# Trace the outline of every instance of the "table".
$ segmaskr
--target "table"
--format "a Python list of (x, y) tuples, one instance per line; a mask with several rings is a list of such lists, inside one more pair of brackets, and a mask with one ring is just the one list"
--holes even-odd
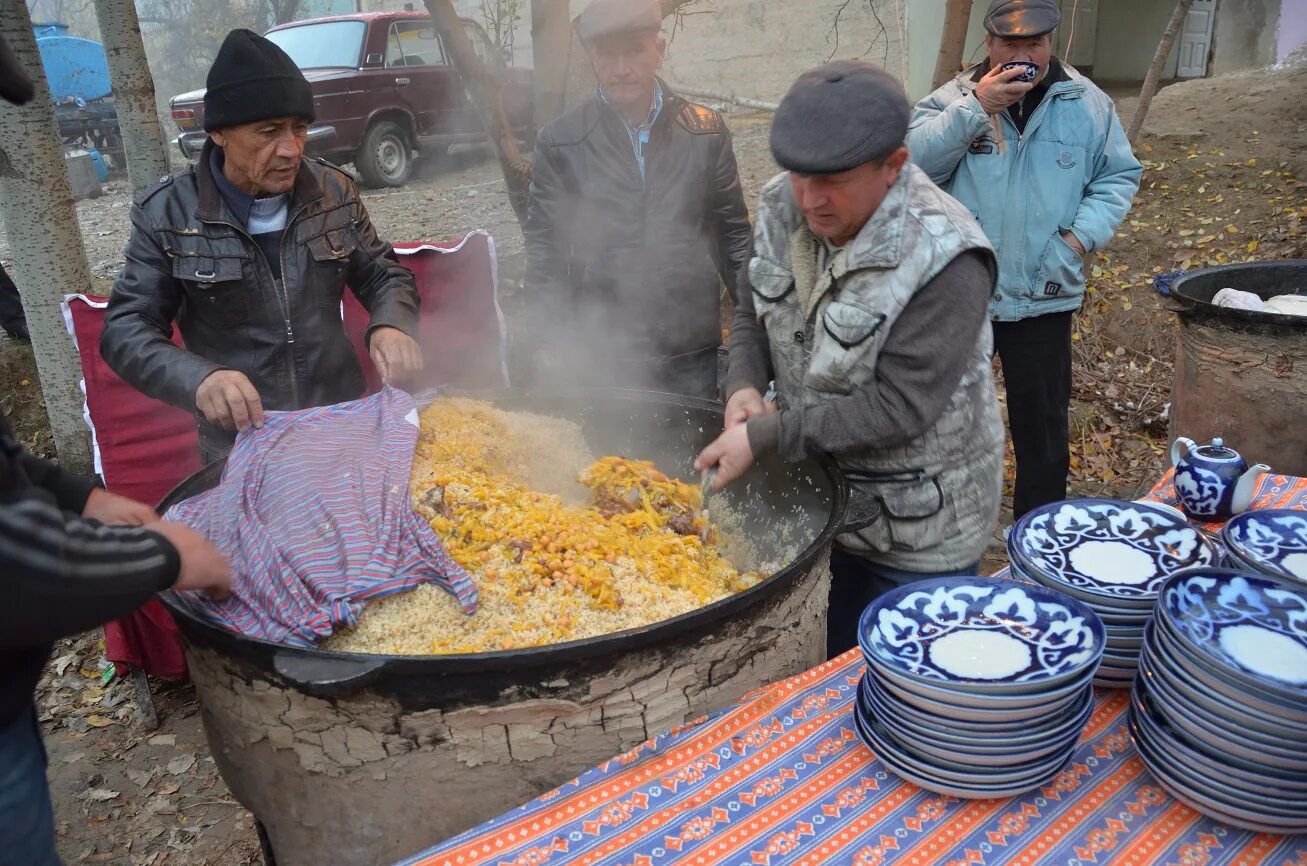
[[(758, 690), (733, 707), (655, 737), (528, 804), (399, 864), (405, 866), (786, 866), (911, 864), (1117, 866), (1263, 866), (1307, 866), (1307, 836), (1260, 835), (1220, 825), (1170, 797), (1151, 777), (1134, 750), (1126, 725), (1127, 690), (1097, 690), (1095, 708), (1072, 763), (1049, 785), (1013, 799), (968, 801), (926, 792), (890, 773), (858, 738), (853, 717), (857, 683), (865, 664), (855, 650), (802, 674)], [(1253, 507), (1307, 509), (1307, 478), (1264, 476)], [(1168, 473), (1148, 497), (1173, 503)]]

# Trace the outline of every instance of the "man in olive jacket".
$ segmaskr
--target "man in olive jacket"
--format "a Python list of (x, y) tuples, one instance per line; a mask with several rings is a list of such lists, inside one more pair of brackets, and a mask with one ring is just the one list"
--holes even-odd
[[(264, 409), (292, 410), (356, 399), (364, 389), (364, 377), (343, 327), (340, 304), (346, 283), (372, 315), (367, 334), (369, 354), (384, 381), (404, 382), (421, 368), (421, 353), (415, 341), (419, 301), (412, 274), (397, 262), (390, 245), (377, 236), (350, 175), (326, 162), (302, 157), (308, 128), (314, 114), (312, 88), (288, 55), (273, 43), (245, 29), (228, 35), (209, 74), (204, 121), (210, 136), (196, 165), (158, 182), (133, 203), (125, 268), (113, 287), (101, 343), (102, 356), (121, 377), (148, 395), (199, 414), (200, 448), (206, 462), (225, 456), (240, 428), (261, 425)], [(185, 349), (171, 342), (174, 320), (179, 326)]]
[(537, 140), (525, 233), (527, 256), (526, 292), (532, 305), (539, 366), (568, 382), (643, 387), (710, 398), (717, 398), (717, 350), (721, 342), (721, 286), (735, 287), (737, 274), (746, 262), (750, 228), (729, 132), (718, 113), (677, 96), (656, 76), (665, 49), (659, 4), (650, 0), (594, 0), (576, 20), (600, 84), (596, 97), (543, 128)]

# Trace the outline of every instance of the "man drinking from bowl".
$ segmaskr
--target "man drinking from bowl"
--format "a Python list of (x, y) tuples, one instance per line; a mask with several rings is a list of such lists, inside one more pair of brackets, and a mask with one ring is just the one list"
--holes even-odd
[(1142, 174), (1110, 99), (1084, 76), (1052, 55), (1053, 33), (1061, 17), (1055, 0), (992, 0), (985, 18), (987, 58), (918, 102), (906, 141), (913, 161), (972, 212), (992, 242), (998, 257), (998, 285), (990, 301), (995, 351), (1002, 363), (1017, 470), (1013, 508), (1015, 518), (1040, 505), (1066, 498), (1068, 450), (1072, 317), (1085, 292), (1084, 254), (1105, 246), (1128, 211)]

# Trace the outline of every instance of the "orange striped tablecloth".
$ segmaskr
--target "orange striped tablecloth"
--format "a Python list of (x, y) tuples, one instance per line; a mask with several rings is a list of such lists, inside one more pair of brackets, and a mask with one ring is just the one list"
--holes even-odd
[(1127, 691), (1102, 691), (1073, 762), (1049, 785), (1012, 800), (965, 801), (924, 791), (890, 774), (855, 733), (853, 710), (863, 660), (855, 650), (807, 672), (764, 688), (731, 709), (645, 742), (531, 803), (404, 862), (404, 866), (786, 866), (905, 864), (1111, 866), (1261, 866), (1307, 866), (1307, 836), (1283, 837), (1255, 834), (1219, 825), (1169, 797), (1145, 771), (1126, 730)]

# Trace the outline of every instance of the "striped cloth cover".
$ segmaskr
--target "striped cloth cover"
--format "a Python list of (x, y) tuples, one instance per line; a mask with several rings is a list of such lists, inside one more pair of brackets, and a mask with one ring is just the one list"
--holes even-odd
[(239, 436), (218, 487), (176, 505), (165, 516), (193, 526), (230, 557), (236, 578), (232, 594), (221, 603), (195, 593), (189, 600), (211, 619), (246, 636), (302, 647), (312, 646), (341, 626), (353, 626), (365, 602), (434, 581), (450, 591), (469, 614), (476, 610), (476, 585), (448, 555), (436, 535), (412, 508), (408, 486), (419, 429), (415, 402), (407, 393), (388, 387), (367, 399), (295, 412), (270, 412), (262, 429), (248, 429)]
[(1218, 824), (1169, 796), (1147, 772), (1125, 726), (1129, 692), (1098, 690), (1095, 709), (1070, 764), (1049, 784), (1016, 798), (972, 801), (927, 792), (891, 774), (856, 734), (853, 710), (864, 664), (857, 649), (813, 669), (765, 688), (730, 709), (650, 739), (534, 801), (408, 860), (400, 866), (882, 866), (1162, 866), (1307, 866), (1307, 836), (1259, 835)]

